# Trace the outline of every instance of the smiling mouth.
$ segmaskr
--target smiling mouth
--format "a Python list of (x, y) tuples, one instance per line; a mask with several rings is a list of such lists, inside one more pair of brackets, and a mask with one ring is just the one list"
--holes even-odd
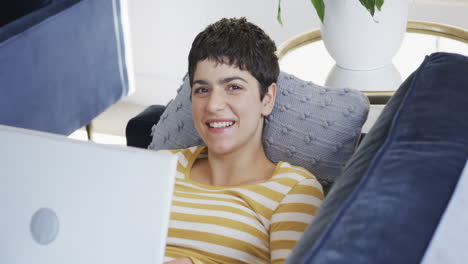
[(232, 121), (227, 121), (225, 122), (211, 122), (207, 123), (208, 127), (213, 128), (225, 128), (233, 126), (236, 123)]

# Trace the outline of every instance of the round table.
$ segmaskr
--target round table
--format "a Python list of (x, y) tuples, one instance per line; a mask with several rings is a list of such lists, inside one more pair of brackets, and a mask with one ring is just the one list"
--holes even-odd
[(393, 59), (393, 63), (382, 68), (374, 70), (364, 71), (347, 70), (337, 66), (326, 50), (321, 38), (320, 30), (318, 29), (298, 35), (280, 45), (277, 52), (281, 70), (293, 74), (302, 79), (311, 81), (317, 84), (332, 87), (350, 87), (364, 92), (372, 104), (385, 104), (402, 83), (422, 62), (425, 56), (439, 51), (458, 53), (468, 56), (468, 30), (447, 25), (417, 21), (409, 21), (407, 25), (407, 31), (401, 47)]

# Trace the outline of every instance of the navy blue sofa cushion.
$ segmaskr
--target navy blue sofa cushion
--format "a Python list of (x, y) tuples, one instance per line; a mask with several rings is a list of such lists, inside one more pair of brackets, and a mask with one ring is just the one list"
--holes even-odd
[(420, 262), (450, 198), (468, 156), (468, 77), (466, 73), (468, 69), (468, 57), (446, 53), (436, 53), (427, 57), (417, 71), (406, 80), (388, 104), (374, 126), (363, 140), (342, 174), (336, 181), (312, 223), (294, 250), (288, 263), (416, 263)]
[(128, 93), (129, 83), (127, 73), (125, 52), (129, 52), (122, 39), (123, 32), (121, 22), (119, 1), (81, 0), (55, 0), (50, 4), (0, 28), (0, 124), (67, 135), (87, 124), (95, 117)]

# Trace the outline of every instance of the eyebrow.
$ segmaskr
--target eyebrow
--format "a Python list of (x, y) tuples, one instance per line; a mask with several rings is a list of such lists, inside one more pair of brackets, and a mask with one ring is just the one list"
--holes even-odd
[(246, 80), (240, 77), (236, 76), (232, 77), (230, 77), (222, 79), (220, 82), (221, 83), (226, 83), (230, 82), (234, 80), (240, 80), (246, 83), (249, 83)]
[(197, 84), (206, 85), (209, 83), (207, 81), (201, 80), (194, 80), (192, 85)]
[[(228, 83), (234, 80), (240, 80), (246, 83), (249, 83), (246, 80), (240, 77), (236, 76), (232, 77), (230, 77), (224, 78), (219, 81), (220, 84)], [(195, 80), (194, 79), (193, 84), (208, 85), (209, 83), (208, 81), (204, 80)]]

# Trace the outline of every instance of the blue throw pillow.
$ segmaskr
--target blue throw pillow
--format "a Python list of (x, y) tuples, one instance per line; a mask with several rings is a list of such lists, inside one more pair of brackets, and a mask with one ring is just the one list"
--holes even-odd
[(335, 183), (318, 212), (315, 219), (297, 245), (287, 263), (414, 263), (420, 262), (449, 200), (468, 156), (468, 77), (466, 73), (468, 69), (468, 57), (446, 53), (436, 53), (427, 57), (419, 69), (408, 78), (388, 104), (379, 118), (347, 165), (342, 175), (336, 179)]

